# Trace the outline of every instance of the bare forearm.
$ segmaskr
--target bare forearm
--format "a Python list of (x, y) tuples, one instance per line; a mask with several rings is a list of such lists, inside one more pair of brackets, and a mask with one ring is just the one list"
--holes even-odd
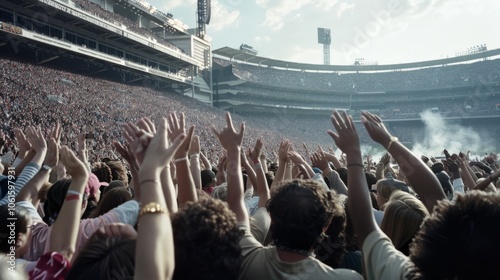
[(170, 279), (173, 273), (174, 267), (174, 260), (173, 237), (170, 219), (168, 209), (160, 186), (154, 181), (159, 182), (160, 178), (160, 172), (158, 169), (153, 176), (149, 175), (141, 176), (140, 181), (145, 183), (140, 187), (148, 191), (144, 191), (141, 196), (141, 205), (145, 206), (151, 203), (158, 203), (162, 208), (166, 210), (163, 214), (157, 214), (151, 213), (141, 216), (138, 231), (136, 249), (135, 279)]
[(230, 208), (236, 215), (238, 222), (243, 222), (248, 223), (248, 214), (244, 202), (243, 182), (242, 178), (240, 158), (240, 152), (241, 152), (239, 148), (234, 148), (227, 151), (227, 161), (228, 165), (227, 174), (227, 186), (228, 184), (227, 196), (228, 204)]
[(392, 156), (397, 162), (404, 173), (407, 177), (415, 191), (418, 193), (422, 201), (430, 213), (438, 201), (446, 198), (443, 190), (437, 178), (426, 165), (402, 144), (398, 142), (393, 142), (389, 151)]
[(196, 189), (202, 189), (201, 170), (199, 159), (199, 155), (192, 155), (190, 158), (190, 171), (193, 181), (194, 185)]
[(71, 193), (79, 194), (77, 199), (66, 199), (63, 204), (59, 215), (52, 228), (50, 239), (50, 252), (62, 252), (70, 262), (71, 260), (76, 248), (76, 243), (79, 230), (79, 226), (81, 213), (81, 206), (83, 197), (83, 193), (88, 179), (88, 174), (85, 173), (78, 176), (74, 176), (68, 190), (68, 194), (67, 198), (72, 197)]
[(161, 173), (161, 184), (163, 192), (167, 207), (170, 213), (176, 213), (178, 209), (177, 200), (175, 189), (171, 176), (170, 172), (170, 168), (164, 168), (162, 172)]
[(348, 196), (350, 199), (348, 206), (352, 218), (353, 226), (362, 246), (365, 239), (372, 231), (376, 229), (376, 224), (374, 220), (371, 200), (365, 178), (361, 155), (360, 151), (353, 151), (347, 154), (348, 182)]
[(189, 167), (188, 160), (183, 160), (175, 163), (177, 172), (178, 194), (178, 199), (180, 208), (187, 202), (192, 201), (197, 201), (197, 196), (196, 191)]

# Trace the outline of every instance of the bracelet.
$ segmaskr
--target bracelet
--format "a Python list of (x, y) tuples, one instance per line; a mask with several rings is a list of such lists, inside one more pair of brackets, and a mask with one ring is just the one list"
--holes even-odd
[(195, 153), (191, 155), (190, 158), (191, 159), (195, 157), (198, 157), (199, 159), (200, 155), (199, 153)]
[(52, 169), (53, 168), (48, 165), (44, 164), (43, 166), (42, 164), (42, 168), (50, 172)]
[(183, 161), (187, 161), (188, 159), (188, 157), (186, 156), (184, 157), (176, 159), (173, 159), (174, 164), (175, 163)]
[(157, 180), (153, 179), (149, 179), (145, 180), (139, 183), (139, 186), (143, 186), (141, 185), (148, 183), (153, 183), (157, 184), (158, 182)]
[(359, 167), (364, 168), (364, 165), (355, 163), (351, 164), (349, 164), (347, 165), (348, 169), (350, 167)]
[(68, 189), (67, 194), (80, 195), (81, 193), (77, 191), (73, 190), (69, 190)]
[(166, 213), (166, 211), (159, 203), (155, 202), (151, 202), (149, 203), (143, 207), (141, 209), (139, 213), (139, 218), (146, 214), (161, 214)]
[(391, 136), (390, 141), (388, 145), (386, 150), (389, 151), (390, 148), (393, 143), (398, 141), (398, 138), (396, 137), (392, 137)]
[(67, 195), (65, 199), (65, 201), (78, 200), (80, 197), (80, 195), (72, 194), (74, 195)]
[(262, 164), (259, 162), (254, 164), (254, 169), (257, 169), (255, 170), (260, 169), (262, 168)]

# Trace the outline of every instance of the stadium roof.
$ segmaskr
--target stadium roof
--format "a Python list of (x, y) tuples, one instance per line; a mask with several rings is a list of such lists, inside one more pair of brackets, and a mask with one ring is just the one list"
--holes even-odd
[(397, 64), (377, 65), (325, 65), (315, 64), (299, 63), (268, 58), (250, 54), (240, 50), (228, 47), (224, 47), (213, 51), (214, 54), (231, 59), (242, 61), (250, 63), (280, 68), (304, 70), (325, 71), (379, 71), (401, 69), (408, 69), (444, 65), (485, 58), (493, 56), (500, 55), (500, 49), (491, 50), (478, 53), (450, 58), (433, 60), (417, 62)]

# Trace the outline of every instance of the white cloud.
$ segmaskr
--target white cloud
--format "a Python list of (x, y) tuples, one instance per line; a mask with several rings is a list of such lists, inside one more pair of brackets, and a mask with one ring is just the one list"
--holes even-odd
[(310, 4), (312, 0), (280, 0), (276, 1), (264, 0), (256, 0), (256, 4), (267, 10), (266, 11), (266, 18), (263, 25), (268, 27), (275, 31), (280, 30), (284, 25), (284, 19), (292, 12), (296, 11), (300, 9), (308, 4)]
[(341, 17), (343, 13), (349, 10), (353, 10), (355, 8), (355, 4), (354, 3), (350, 3), (342, 2), (339, 6), (337, 12), (337, 17)]
[(261, 35), (254, 37), (254, 41), (259, 42), (267, 42), (271, 41), (271, 37), (266, 35), (267, 36), (259, 36)]
[(338, 2), (338, 0), (317, 0), (315, 6), (315, 7), (325, 11), (330, 11)]
[(210, 26), (210, 31), (220, 31), (226, 27), (239, 24), (240, 15), (240, 11), (233, 9), (229, 9), (223, 5), (218, 1), (212, 1), (212, 12)]

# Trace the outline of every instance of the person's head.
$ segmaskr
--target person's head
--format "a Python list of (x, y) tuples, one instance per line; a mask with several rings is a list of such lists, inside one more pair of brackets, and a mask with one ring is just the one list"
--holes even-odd
[(435, 174), (439, 181), (442, 188), (448, 199), (453, 199), (453, 187), (449, 176), (443, 171)]
[(108, 186), (101, 186), (101, 196), (104, 196), (105, 193), (112, 189), (117, 188), (127, 188), (127, 187), (124, 182), (123, 182), (120, 180), (114, 180), (110, 182)]
[(282, 183), (275, 191), (272, 196), (267, 205), (267, 209), (270, 213), (271, 221), (270, 233), (272, 234), (274, 244), (279, 248), (299, 252), (310, 252), (318, 239), (327, 229), (333, 216), (340, 215), (338, 206), (336, 202), (334, 193), (328, 191), (324, 186), (317, 182), (312, 180), (295, 180)]
[(211, 197), (215, 199), (218, 199), (223, 201), (227, 201), (227, 183), (224, 183), (214, 188), (212, 194), (211, 192)]
[(202, 170), (201, 173), (202, 186), (202, 190), (203, 190), (210, 195), (212, 192), (216, 184), (216, 175), (213, 171), (209, 170)]
[[(29, 248), (30, 244), (29, 245), (32, 224), (32, 220), (28, 210), (23, 207), (16, 205), (14, 211), (11, 211), (7, 205), (2, 205), (0, 208), (0, 221), (2, 225), (0, 228), (0, 253), (9, 254), (13, 246), (15, 249), (15, 257), (22, 257), (26, 253)], [(15, 243), (11, 243), (9, 240), (15, 240)], [(16, 218), (15, 222), (10, 218)], [(15, 239), (11, 239), (12, 236)]]
[(452, 201), (441, 200), (424, 223), (413, 241), (410, 251), (410, 259), (414, 265), (415, 273), (423, 279), (497, 279), (500, 274), (500, 267), (498, 263), (498, 253), (500, 249), (500, 203), (500, 194), (473, 191), (464, 195), (460, 194)]
[(175, 259), (176, 266), (174, 273), (174, 279), (234, 279), (238, 278), (240, 267), (242, 261), (241, 250), (239, 243), (243, 233), (239, 230), (234, 213), (228, 208), (224, 202), (210, 198), (208, 199), (201, 199), (196, 202), (189, 202), (176, 213), (172, 215), (172, 225), (174, 237)]
[(333, 268), (338, 268), (342, 262), (344, 256), (346, 252), (346, 214), (343, 203), (338, 203), (333, 206), (336, 207), (336, 214), (332, 218), (329, 226), (325, 233), (327, 235), (316, 244), (315, 249), (316, 258), (329, 266)]
[(93, 218), (98, 217), (105, 214), (111, 210), (128, 201), (132, 199), (131, 195), (125, 188), (121, 187), (117, 187), (112, 189), (104, 194), (104, 195), (99, 202), (96, 209), (92, 213), (89, 218)]
[(423, 203), (414, 196), (408, 193), (402, 191), (396, 190), (391, 196), (389, 201), (386, 205), (381, 226), (382, 231), (390, 238), (395, 248), (407, 255), (409, 254), (409, 246), (413, 238), (420, 228), (424, 220), (429, 214)]
[(135, 268), (135, 258), (136, 240), (123, 238), (111, 237), (105, 237), (103, 238), (94, 238), (87, 243), (74, 261), (66, 279), (133, 279)]
[(102, 162), (97, 162), (93, 164), (92, 169), (92, 173), (95, 174), (100, 182), (108, 182), (108, 183), (112, 181), (112, 173), (111, 169), (106, 163)]
[(112, 175), (111, 180), (120, 180), (126, 184), (128, 187), (128, 178), (127, 171), (125, 167), (121, 161), (115, 160), (113, 161), (109, 161), (105, 163), (109, 166), (110, 170), (111, 168), (111, 173)]
[[(60, 179), (53, 184), (47, 191), (46, 200), (43, 206), (44, 211), (45, 215), (43, 218), (44, 222), (48, 224), (48, 225), (52, 225), (55, 221), (64, 202), (67, 192), (72, 181), (71, 179)], [(87, 207), (87, 193), (83, 196), (82, 210)]]
[(377, 203), (379, 207), (379, 209), (383, 210), (385, 206), (384, 205), (389, 201), (390, 197), (394, 191), (398, 190), (402, 190), (406, 192), (409, 192), (408, 184), (407, 186), (404, 182), (394, 179), (392, 176), (388, 176), (387, 178), (379, 180), (376, 185), (377, 187)]

